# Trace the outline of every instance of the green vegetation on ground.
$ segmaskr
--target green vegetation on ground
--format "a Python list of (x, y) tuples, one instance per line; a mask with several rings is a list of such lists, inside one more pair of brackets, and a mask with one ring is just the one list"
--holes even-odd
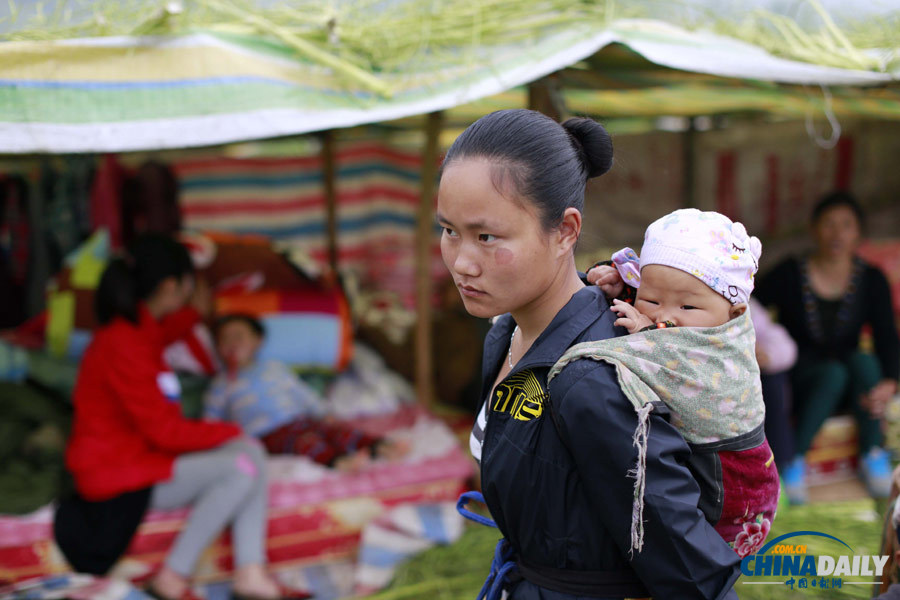
[[(389, 588), (374, 596), (369, 600), (409, 600), (425, 598), (437, 600), (474, 600), (485, 578), (498, 536), (497, 530), (471, 524), (466, 530), (462, 538), (453, 545), (434, 548), (417, 557), (399, 569), (394, 581)], [(767, 539), (772, 539), (787, 532), (810, 530), (821, 531), (846, 542), (856, 554), (880, 554), (883, 505), (869, 500), (857, 500), (847, 502), (815, 504), (781, 509)], [(764, 600), (799, 597), (807, 595), (818, 598), (870, 598), (875, 586), (843, 585), (839, 590), (812, 588), (792, 591), (783, 585), (747, 585), (743, 576), (737, 583), (736, 590), (742, 600)], [(806, 537), (801, 540), (808, 545), (808, 553), (840, 555), (837, 543), (823, 538)], [(765, 581), (767, 578), (754, 578), (753, 581)], [(843, 578), (846, 581), (860, 578)]]

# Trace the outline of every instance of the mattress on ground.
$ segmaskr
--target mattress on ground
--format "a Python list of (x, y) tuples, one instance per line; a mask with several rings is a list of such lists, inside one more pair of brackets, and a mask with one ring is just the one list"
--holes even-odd
[[(447, 426), (417, 408), (407, 407), (395, 416), (357, 423), (381, 432), (390, 428), (392, 436), (407, 439), (411, 449), (407, 457), (399, 461), (374, 463), (363, 472), (352, 474), (334, 472), (302, 457), (270, 457), (269, 462), (270, 488), (267, 540), (268, 558), (274, 569), (353, 556), (357, 551), (363, 527), (391, 507), (407, 503), (429, 503), (456, 500), (473, 470), (473, 464)], [(12, 582), (28, 578), (66, 572), (69, 568), (52, 538), (52, 507), (48, 506), (27, 516), (0, 516), (0, 582)], [(116, 567), (119, 574), (138, 577), (156, 568), (162, 561), (188, 514), (186, 510), (172, 511), (151, 511), (142, 523), (125, 556)], [(233, 565), (230, 539), (226, 532), (209, 548), (201, 559), (197, 574), (199, 581), (210, 581), (227, 578)]]

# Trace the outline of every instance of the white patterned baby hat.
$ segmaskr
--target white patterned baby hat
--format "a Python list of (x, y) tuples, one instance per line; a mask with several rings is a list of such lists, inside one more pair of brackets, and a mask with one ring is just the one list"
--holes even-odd
[(640, 268), (655, 264), (676, 268), (695, 276), (724, 297), (733, 305), (747, 302), (754, 287), (754, 278), (758, 268), (762, 247), (760, 240), (754, 236), (749, 236), (743, 224), (735, 222), (720, 213), (689, 208), (677, 210), (657, 220), (647, 228), (640, 258)]

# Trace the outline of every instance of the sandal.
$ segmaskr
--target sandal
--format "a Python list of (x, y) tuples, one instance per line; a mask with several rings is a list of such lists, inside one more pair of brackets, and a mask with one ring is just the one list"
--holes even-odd
[(205, 600), (205, 599), (195, 594), (190, 587), (180, 596), (177, 598), (173, 598), (163, 595), (154, 589), (151, 585), (147, 585), (143, 590), (143, 592), (156, 600)]

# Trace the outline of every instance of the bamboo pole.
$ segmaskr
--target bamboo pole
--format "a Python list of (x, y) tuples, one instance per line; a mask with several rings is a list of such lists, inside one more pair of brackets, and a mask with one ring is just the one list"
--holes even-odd
[(328, 260), (332, 276), (337, 277), (338, 269), (337, 217), (336, 168), (334, 134), (334, 130), (326, 130), (321, 133), (321, 155), (324, 198), (326, 207), (326, 227)]
[(433, 237), (435, 185), (437, 177), (438, 147), (443, 120), (443, 112), (435, 112), (427, 115), (425, 125), (425, 146), (422, 156), (421, 185), (421, 194), (417, 217), (416, 250), (416, 318), (415, 341), (415, 381), (417, 398), (427, 406), (432, 406), (434, 399), (434, 371), (432, 347), (432, 293), (431, 268)]
[(696, 117), (688, 117), (688, 126), (683, 136), (682, 163), (682, 208), (696, 208), (696, 203), (695, 193), (696, 189), (695, 160), (696, 134)]
[(542, 113), (550, 117), (560, 123), (567, 114), (558, 78), (554, 75), (550, 75), (528, 84), (528, 108)]

